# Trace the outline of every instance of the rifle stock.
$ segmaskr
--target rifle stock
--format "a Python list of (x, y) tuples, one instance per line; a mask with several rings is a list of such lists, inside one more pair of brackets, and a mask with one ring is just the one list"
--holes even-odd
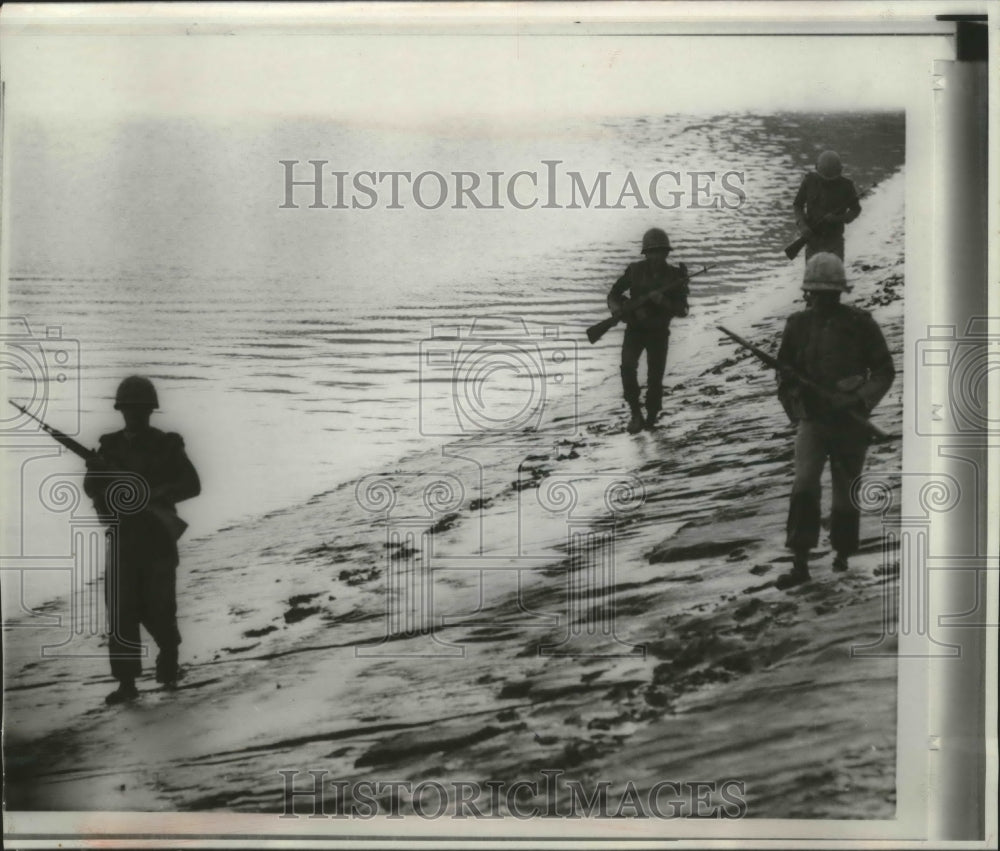
[[(829, 399), (831, 394), (827, 389), (800, 374), (790, 366), (781, 362), (775, 357), (768, 354), (748, 341), (721, 325), (715, 326), (739, 345), (752, 353), (759, 360), (771, 368), (777, 370), (823, 398)], [(897, 439), (899, 435), (889, 434), (855, 411), (847, 409), (842, 412), (851, 419), (866, 428), (873, 442), (886, 442)]]
[(795, 240), (784, 248), (784, 253), (789, 260), (793, 260), (796, 258), (808, 241), (808, 237), (801, 236)]
[[(618, 316), (612, 316), (593, 325), (587, 328), (586, 333), (589, 342), (593, 344), (600, 340), (609, 330), (622, 321), (624, 317), (620, 315)], [(635, 302), (630, 306), (630, 310), (634, 311), (650, 301), (652, 297), (657, 291), (648, 294)], [(687, 276), (688, 280), (706, 272), (718, 264), (710, 264), (704, 266), (699, 270)]]
[[(72, 438), (58, 430), (53, 428), (22, 406), (8, 399), (10, 404), (38, 423), (46, 433), (62, 445), (86, 462), (91, 461), (100, 457), (96, 451), (88, 449)], [(146, 508), (164, 527), (176, 541), (182, 536), (188, 525), (176, 512), (162, 505), (149, 504)]]
[(620, 317), (613, 316), (589, 327), (586, 332), (589, 341), (592, 345), (602, 338), (607, 332), (621, 321)]

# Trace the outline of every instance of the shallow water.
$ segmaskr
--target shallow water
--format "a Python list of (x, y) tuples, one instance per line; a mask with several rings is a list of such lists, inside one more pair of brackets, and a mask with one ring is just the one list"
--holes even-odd
[[(693, 283), (692, 312), (725, 314), (731, 298), (788, 272), (781, 248), (793, 235), (790, 203), (802, 174), (822, 147), (837, 147), (859, 188), (894, 172), (903, 162), (903, 114), (827, 115), (650, 116), (556, 127), (498, 128), (494, 135), (406, 133), (328, 122), (218, 124), (139, 120), (110, 127), (31, 124), (11, 127), (13, 221), (7, 314), (27, 317), (36, 336), (55, 325), (79, 345), (79, 377), (56, 387), (46, 415), (89, 445), (120, 422), (109, 400), (120, 377), (133, 371), (151, 375), (160, 390), (162, 410), (153, 424), (182, 433), (204, 480), (204, 495), (182, 508), (194, 536), (290, 504), (415, 450), (479, 428), (551, 426), (555, 418), (617, 395), (617, 329), (591, 348), (582, 330), (605, 316), (606, 289), (638, 254), (640, 234), (653, 223), (667, 228), (676, 247), (673, 262), (724, 264)], [(345, 170), (545, 171), (542, 160), (558, 160), (590, 181), (606, 170), (613, 200), (630, 168), (644, 181), (661, 169), (682, 172), (682, 209), (424, 210), (412, 204), (403, 210), (307, 209), (283, 209), (283, 159), (318, 159)], [(482, 383), (454, 386), (451, 356), (471, 350), (456, 339), (433, 340), (498, 314), (513, 319), (511, 335), (483, 350), (473, 348), (464, 376)], [(731, 202), (719, 183), (724, 172), (742, 172), (746, 202), (739, 210), (692, 209), (691, 171), (716, 172), (712, 190)], [(10, 397), (27, 399), (30, 377), (11, 372)], [(682, 357), (690, 330), (680, 327), (671, 358)], [(77, 463), (55, 459), (52, 470)]]
[[(186, 676), (178, 693), (163, 693), (147, 674), (136, 705), (108, 710), (100, 702), (110, 686), (101, 634), (67, 635), (67, 628), (9, 628), (5, 634), (5, 714), (12, 809), (280, 812), (287, 802), (277, 771), (292, 766), (319, 767), (345, 782), (379, 777), (513, 782), (555, 767), (574, 779), (608, 778), (614, 810), (626, 779), (644, 792), (665, 778), (745, 781), (748, 818), (892, 818), (896, 796), (896, 666), (891, 606), (899, 591), (885, 570), (900, 551), (883, 551), (884, 522), (893, 525), (892, 512), (864, 514), (861, 549), (848, 574), (832, 574), (826, 540), (813, 553), (813, 582), (783, 593), (772, 584), (790, 559), (781, 547), (792, 461), (790, 429), (774, 395), (773, 376), (708, 329), (725, 314), (734, 328), (773, 348), (798, 287), (798, 268), (788, 265), (765, 292), (703, 305), (677, 329), (668, 412), (659, 430), (631, 437), (612, 413), (619, 388), (611, 374), (587, 397), (580, 436), (558, 441), (558, 423), (543, 434), (461, 441), (386, 465), (375, 481), (398, 491), (392, 513), (349, 483), (231, 529), (183, 542), (179, 605)], [(903, 173), (899, 170), (875, 194), (851, 243), (852, 303), (872, 311), (902, 369)], [(645, 498), (617, 513), (609, 549), (607, 485), (627, 476), (639, 479)], [(874, 416), (889, 431), (901, 425), (904, 379), (900, 376)], [(877, 474), (900, 469), (900, 443), (873, 446), (866, 469)], [(425, 488), (444, 472), (462, 485), (451, 503), (440, 490), (430, 506)], [(76, 594), (100, 618), (98, 583)], [(39, 643), (67, 640), (40, 659)], [(885, 655), (854, 656), (857, 647), (880, 648)], [(574, 656), (540, 653), (570, 643)], [(41, 614), (67, 614), (58, 602)]]

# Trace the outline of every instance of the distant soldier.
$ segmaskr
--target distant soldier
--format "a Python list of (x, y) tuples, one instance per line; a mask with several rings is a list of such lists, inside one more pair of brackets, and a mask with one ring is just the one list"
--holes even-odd
[(200, 492), (200, 480), (185, 452), (181, 436), (150, 427), (151, 412), (159, 406), (154, 385), (144, 376), (131, 376), (122, 381), (116, 393), (115, 408), (121, 411), (126, 425), (123, 430), (101, 436), (97, 457), (88, 461), (84, 487), (101, 517), (112, 517), (106, 495), (117, 471), (139, 474), (150, 490), (148, 508), (138, 513), (119, 516), (117, 550), (111, 545), (105, 573), (105, 591), (110, 631), (109, 650), (112, 673), (120, 686), (105, 699), (108, 704), (122, 703), (138, 697), (135, 680), (141, 673), (140, 623), (145, 627), (160, 649), (156, 662), (156, 680), (169, 688), (175, 687), (178, 676), (178, 646), (181, 640), (177, 627), (175, 578), (178, 559), (176, 539), (183, 527), (173, 508), (177, 502), (197, 496)]
[(863, 469), (869, 437), (864, 421), (892, 385), (896, 371), (879, 326), (867, 312), (840, 303), (841, 293), (849, 291), (841, 259), (831, 253), (819, 253), (807, 261), (802, 289), (806, 292), (807, 309), (788, 317), (777, 359), (808, 380), (830, 391), (827, 397), (820, 400), (816, 393), (779, 373), (778, 396), (790, 418), (798, 424), (795, 446), (795, 475), (787, 524), (786, 544), (793, 552), (793, 570), (778, 577), (777, 586), (784, 589), (809, 580), (808, 553), (818, 542), (820, 524), (821, 478), (826, 461), (830, 461), (833, 495), (830, 529), (830, 542), (836, 553), (832, 568), (839, 573), (848, 570), (848, 557), (858, 549), (860, 513), (851, 498), (851, 486)]
[(822, 252), (832, 253), (844, 260), (844, 226), (855, 220), (862, 211), (853, 182), (842, 175), (842, 166), (840, 158), (836, 152), (828, 150), (820, 154), (815, 170), (804, 177), (793, 203), (797, 223), (801, 235), (807, 238), (805, 257), (807, 262), (815, 254)]
[[(641, 250), (646, 259), (630, 264), (612, 288), (606, 300), (613, 316), (622, 316), (627, 325), (622, 348), (621, 369), (624, 397), (632, 415), (627, 428), (630, 434), (638, 433), (644, 428), (653, 428), (662, 404), (662, 381), (666, 363), (670, 322), (673, 317), (685, 317), (688, 312), (688, 273), (685, 265), (673, 266), (666, 262), (671, 247), (667, 234), (659, 228), (652, 228), (644, 234)], [(638, 376), (638, 362), (644, 350), (647, 358), (646, 418), (642, 414)], [(628, 291), (632, 301), (623, 296)]]

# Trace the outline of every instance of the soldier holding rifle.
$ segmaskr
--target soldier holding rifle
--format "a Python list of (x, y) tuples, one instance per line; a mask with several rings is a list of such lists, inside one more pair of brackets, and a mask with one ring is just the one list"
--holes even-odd
[[(842, 175), (842, 164), (837, 152), (826, 150), (819, 155), (815, 171), (808, 173), (803, 180), (793, 202), (796, 220), (801, 236), (805, 240), (806, 262), (816, 253), (829, 252), (844, 260), (844, 226), (855, 220), (861, 211), (854, 183)], [(785, 249), (790, 259), (797, 254), (797, 250)]]
[[(621, 359), (621, 375), (625, 400), (629, 407), (631, 416), (627, 429), (630, 434), (636, 434), (646, 428), (653, 428), (662, 405), (662, 381), (666, 363), (670, 321), (674, 317), (685, 317), (688, 312), (688, 273), (685, 265), (673, 266), (667, 263), (667, 256), (672, 249), (667, 235), (661, 228), (652, 228), (644, 234), (641, 250), (646, 259), (631, 264), (612, 287), (607, 300), (613, 319), (622, 318), (626, 323)], [(638, 361), (645, 350), (647, 360), (646, 417), (642, 412), (638, 379)], [(624, 298), (627, 290), (632, 299)]]
[(795, 474), (787, 523), (786, 545), (793, 551), (793, 569), (777, 579), (778, 588), (788, 588), (809, 580), (809, 552), (818, 542), (820, 523), (821, 478), (826, 461), (830, 461), (832, 483), (831, 544), (836, 553), (833, 571), (847, 571), (849, 556), (857, 551), (859, 535), (859, 511), (851, 498), (851, 486), (862, 470), (870, 438), (879, 432), (866, 419), (891, 386), (895, 375), (892, 359), (879, 326), (868, 312), (840, 303), (841, 294), (849, 291), (841, 258), (829, 253), (817, 253), (807, 262), (802, 287), (806, 294), (807, 309), (788, 317), (778, 354), (778, 396), (790, 419), (798, 424), (795, 446)]
[(107, 495), (117, 473), (125, 472), (140, 476), (149, 488), (148, 508), (135, 514), (124, 514), (119, 518), (117, 552), (110, 545), (105, 574), (105, 587), (110, 633), (109, 650), (112, 673), (120, 686), (105, 699), (108, 704), (124, 703), (138, 697), (135, 681), (141, 672), (140, 624), (144, 625), (160, 649), (156, 662), (156, 680), (168, 688), (175, 687), (178, 676), (178, 646), (181, 640), (177, 626), (175, 581), (178, 558), (176, 539), (186, 525), (175, 515), (174, 504), (200, 494), (200, 481), (178, 434), (163, 432), (149, 425), (151, 414), (159, 405), (154, 385), (143, 376), (131, 376), (120, 382), (114, 406), (123, 414), (125, 429), (101, 436), (99, 450), (86, 456), (88, 470), (83, 486), (101, 516), (111, 516)]

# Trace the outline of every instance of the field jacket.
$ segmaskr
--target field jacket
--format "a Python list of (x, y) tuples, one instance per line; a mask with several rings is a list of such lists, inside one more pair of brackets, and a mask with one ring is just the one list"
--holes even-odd
[[(624, 319), (628, 325), (642, 330), (669, 333), (669, 323), (674, 316), (682, 317), (688, 314), (688, 277), (685, 265), (655, 264), (646, 259), (628, 265), (624, 273), (612, 287), (607, 299), (609, 308), (616, 312), (624, 310)], [(634, 311), (628, 309), (629, 302), (623, 297), (627, 291), (632, 303), (655, 291), (662, 292), (662, 304), (648, 302)]]
[[(895, 369), (882, 332), (870, 314), (852, 306), (837, 304), (826, 312), (812, 308), (793, 314), (787, 319), (777, 359), (803, 377), (827, 390), (851, 394), (857, 397), (856, 411), (866, 415), (876, 406), (893, 384)], [(778, 396), (792, 421), (836, 418), (830, 406), (820, 395), (787, 375), (779, 372)]]

